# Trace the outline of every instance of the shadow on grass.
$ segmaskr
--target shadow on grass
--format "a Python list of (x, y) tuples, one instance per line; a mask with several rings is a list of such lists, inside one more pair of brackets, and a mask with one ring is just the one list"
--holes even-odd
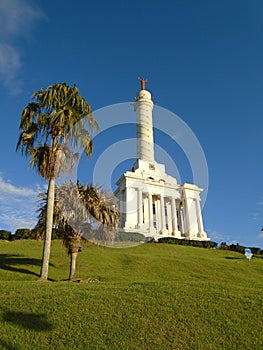
[[(27, 258), (19, 255), (7, 254), (0, 254), (0, 269), (26, 274), (30, 274), (39, 277), (39, 276), (40, 275), (35, 272), (25, 268), (18, 266), (21, 265), (37, 266), (40, 267), (42, 262), (42, 260), (41, 259), (33, 258)], [(52, 264), (49, 265), (53, 266)]]
[(234, 257), (228, 256), (226, 257), (225, 258), (225, 259), (234, 260), (238, 260), (242, 259), (243, 261), (244, 257)]
[(47, 316), (44, 314), (27, 313), (23, 312), (5, 311), (2, 316), (2, 319), (7, 322), (20, 326), (26, 329), (30, 329), (36, 331), (47, 331), (52, 329), (53, 327), (51, 323), (47, 320)]
[(1, 349), (10, 350), (20, 350), (20, 347), (14, 346), (7, 342), (1, 339), (0, 340), (0, 347)]

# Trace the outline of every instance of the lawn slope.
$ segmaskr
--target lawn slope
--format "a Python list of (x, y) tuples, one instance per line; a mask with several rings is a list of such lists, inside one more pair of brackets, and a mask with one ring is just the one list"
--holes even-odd
[[(50, 272), (50, 283), (37, 282), (41, 265), (42, 242), (28, 241), (16, 241), (14, 242), (0, 242), (0, 324), (1, 330), (0, 349), (117, 349), (185, 349), (263, 349), (263, 323), (262, 319), (263, 301), (263, 259), (254, 257), (250, 263), (239, 253), (163, 244), (147, 244), (125, 249), (114, 249), (91, 245), (84, 246), (83, 251), (79, 255), (77, 265), (77, 276), (84, 282), (80, 283), (61, 282), (68, 276), (69, 258), (59, 241), (52, 242), (52, 250)], [(84, 283), (89, 280), (95, 283)]]

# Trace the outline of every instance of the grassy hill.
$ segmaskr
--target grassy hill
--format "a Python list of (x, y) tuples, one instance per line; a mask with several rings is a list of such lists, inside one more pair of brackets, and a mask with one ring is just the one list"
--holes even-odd
[(255, 256), (250, 263), (242, 255), (233, 252), (160, 244), (147, 244), (125, 249), (114, 249), (91, 245), (84, 246), (83, 252), (79, 254), (77, 265), (77, 277), (81, 278), (83, 283), (69, 283), (61, 281), (69, 276), (69, 259), (60, 241), (52, 242), (51, 266), (49, 275), (52, 282), (36, 282), (40, 271), (42, 242), (28, 241), (19, 241), (9, 242), (1, 241), (0, 246), (0, 349), (16, 350), (39, 349), (140, 349), (144, 350), (169, 349), (263, 349), (263, 278), (263, 259)]

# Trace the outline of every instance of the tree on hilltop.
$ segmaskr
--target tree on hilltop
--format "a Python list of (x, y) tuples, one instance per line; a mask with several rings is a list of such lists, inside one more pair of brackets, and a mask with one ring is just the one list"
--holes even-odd
[[(96, 230), (93, 230), (93, 224), (95, 221), (95, 226), (105, 225), (111, 228), (117, 227), (119, 223), (119, 212), (114, 203), (114, 197), (102, 190), (98, 186), (88, 185), (82, 185), (78, 182), (75, 186), (70, 182), (55, 188), (55, 197), (53, 219), (54, 227), (59, 231), (63, 238), (63, 242), (71, 258), (70, 263), (70, 267), (69, 280), (73, 280), (75, 275), (77, 255), (81, 250), (83, 238), (91, 239)], [(40, 235), (44, 233), (44, 229), (46, 225), (47, 199), (47, 194), (40, 194), (41, 200), (39, 211), (39, 220), (34, 230)]]
[(51, 245), (51, 239), (53, 223), (54, 198), (55, 194), (55, 178), (69, 170), (69, 168), (73, 169), (75, 161), (79, 159), (79, 152), (74, 153), (66, 141), (70, 132), (70, 138), (71, 146), (76, 146), (83, 147), (87, 156), (91, 155), (92, 151), (92, 139), (91, 132), (98, 128), (96, 121), (92, 115), (90, 106), (80, 94), (76, 86), (70, 87), (65, 83), (53, 84), (47, 88), (33, 93), (33, 102), (31, 102), (23, 109), (19, 128), (20, 134), (16, 149), (25, 155), (30, 157), (30, 166), (36, 170), (48, 183), (45, 235), (40, 280), (47, 280)]

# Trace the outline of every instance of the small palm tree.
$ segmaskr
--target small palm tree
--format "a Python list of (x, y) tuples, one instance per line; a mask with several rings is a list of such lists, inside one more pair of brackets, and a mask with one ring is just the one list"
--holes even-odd
[(55, 178), (70, 168), (72, 169), (76, 160), (79, 156), (78, 152), (72, 152), (74, 146), (84, 147), (87, 156), (91, 155), (92, 151), (92, 139), (90, 131), (96, 130), (98, 126), (92, 115), (90, 106), (80, 94), (76, 86), (71, 87), (64, 83), (51, 85), (46, 89), (34, 92), (33, 97), (34, 102), (29, 103), (22, 111), (20, 126), (20, 134), (17, 145), (17, 150), (21, 150), (21, 153), (31, 157), (30, 162), (30, 166), (36, 169), (41, 176), (48, 181), (47, 204), (45, 225), (45, 237), (40, 278), (42, 280), (47, 280), (51, 245), (51, 239), (53, 223), (54, 198), (55, 194)]
[[(56, 186), (53, 222), (58, 231), (63, 234), (63, 242), (71, 258), (69, 280), (73, 280), (75, 275), (77, 256), (81, 249), (82, 238), (91, 239), (93, 231), (93, 225), (96, 221), (95, 227), (103, 225), (113, 227), (119, 226), (119, 212), (115, 205), (113, 196), (110, 195), (97, 186), (89, 185), (82, 185), (78, 182), (75, 186), (70, 182), (60, 186)], [(47, 194), (40, 194), (41, 199), (41, 203), (39, 211), (39, 219), (34, 231), (43, 236), (43, 228), (45, 225), (47, 206)]]

